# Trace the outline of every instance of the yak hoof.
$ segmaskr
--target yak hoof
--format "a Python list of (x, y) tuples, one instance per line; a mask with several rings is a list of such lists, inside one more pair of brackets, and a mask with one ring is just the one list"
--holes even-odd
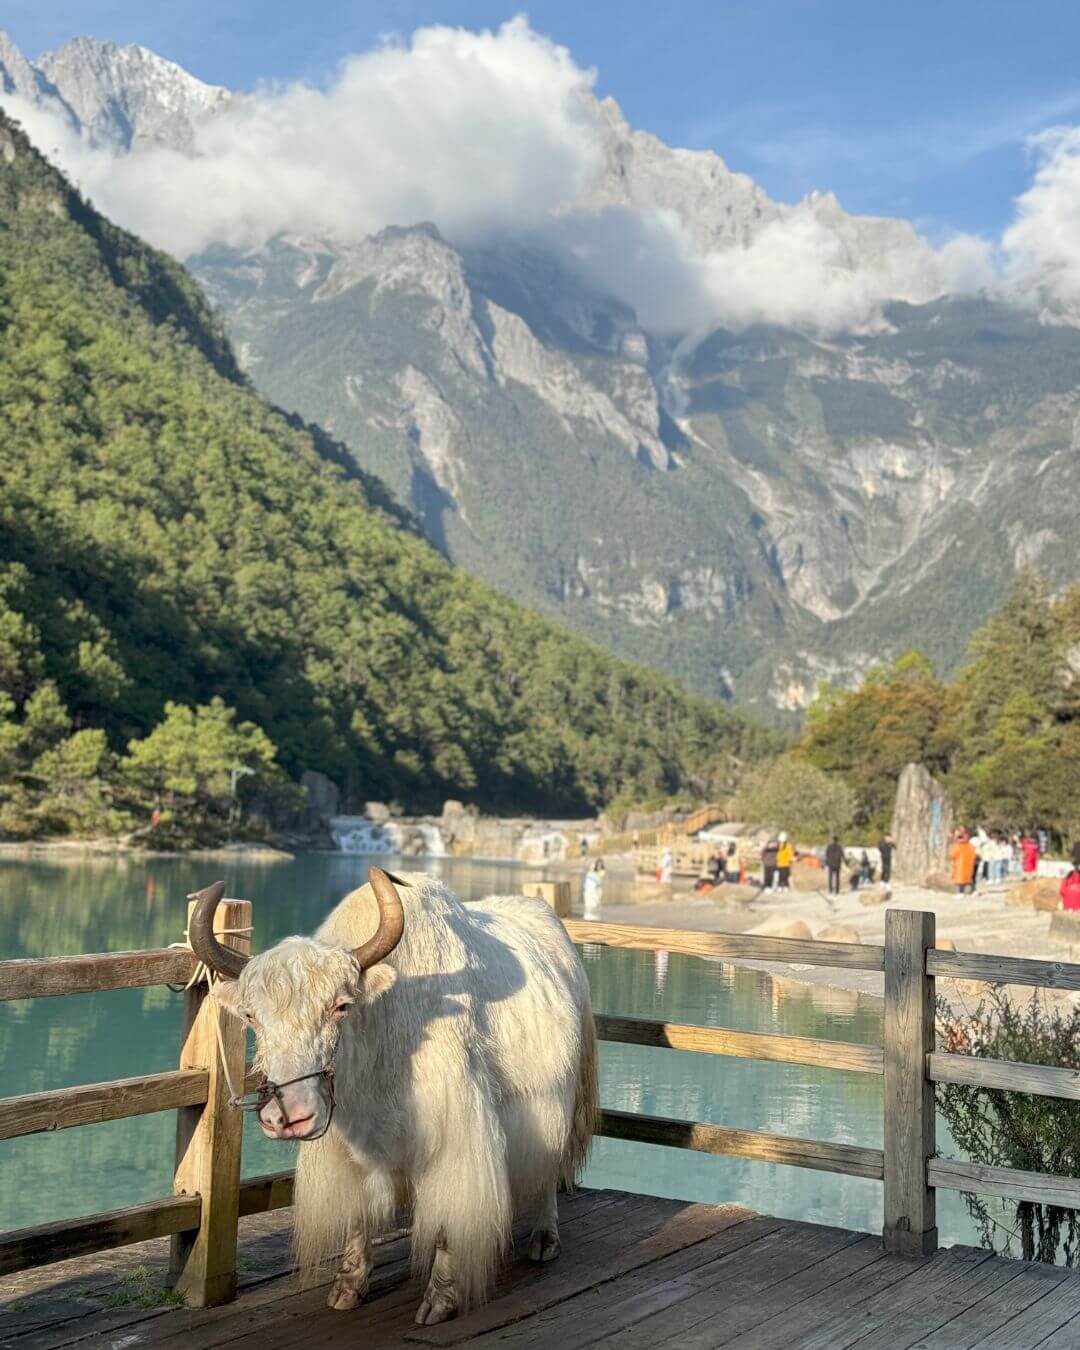
[(336, 1279), (332, 1285), (328, 1296), (327, 1303), (330, 1308), (339, 1311), (348, 1311), (356, 1308), (362, 1300), (363, 1295), (361, 1291), (342, 1281)]
[(458, 1309), (456, 1301), (440, 1294), (431, 1295), (426, 1294), (415, 1315), (415, 1323), (419, 1325), (432, 1325), (450, 1320), (457, 1315)]
[(557, 1258), (561, 1251), (561, 1243), (558, 1233), (540, 1231), (533, 1234), (527, 1253), (529, 1260), (538, 1263), (543, 1263), (551, 1261)]

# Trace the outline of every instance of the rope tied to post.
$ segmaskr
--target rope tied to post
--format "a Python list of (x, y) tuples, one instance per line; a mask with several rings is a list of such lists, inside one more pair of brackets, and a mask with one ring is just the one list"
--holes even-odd
[[(167, 984), (168, 988), (174, 993), (189, 992), (204, 983), (211, 997), (220, 977), (206, 962), (196, 956), (195, 966), (186, 984)], [(243, 1082), (238, 1093), (230, 1075), (221, 1027), (221, 1016), (216, 1012), (212, 1019), (218, 1046), (221, 1067), (229, 1094), (229, 1105), (241, 1109), (244, 1104)], [(252, 925), (217, 930), (221, 936), (249, 936), (254, 930)], [(190, 939), (189, 930), (185, 928), (182, 941), (168, 944), (170, 949), (185, 949), (195, 954)], [(189, 901), (195, 899), (196, 893), (186, 896)], [(251, 1065), (245, 1065), (245, 1079)]]

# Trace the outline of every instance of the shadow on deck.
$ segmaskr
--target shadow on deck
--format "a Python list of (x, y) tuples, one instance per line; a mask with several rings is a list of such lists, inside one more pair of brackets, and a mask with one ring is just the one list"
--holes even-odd
[(973, 1248), (951, 1248), (923, 1260), (886, 1255), (877, 1236), (758, 1216), (740, 1207), (700, 1205), (606, 1191), (582, 1191), (561, 1200), (562, 1258), (537, 1269), (517, 1251), (489, 1304), (455, 1321), (427, 1328), (412, 1322), (422, 1290), (409, 1275), (408, 1239), (402, 1237), (379, 1246), (369, 1300), (355, 1313), (334, 1313), (325, 1306), (326, 1286), (300, 1292), (288, 1266), (287, 1211), (247, 1221), (242, 1227), (240, 1296), (226, 1307), (201, 1310), (144, 1305), (167, 1262), (167, 1243), (158, 1242), (0, 1281), (0, 1346), (14, 1350), (54, 1350), (75, 1344), (93, 1350), (163, 1346), (181, 1350), (228, 1345), (231, 1350), (281, 1350), (285, 1347), (362, 1347), (366, 1350), (451, 1346), (506, 1350), (600, 1346), (607, 1350), (707, 1350), (718, 1345), (740, 1350), (905, 1350), (1029, 1350), (1073, 1350), (1080, 1345), (1080, 1274), (1007, 1260)]

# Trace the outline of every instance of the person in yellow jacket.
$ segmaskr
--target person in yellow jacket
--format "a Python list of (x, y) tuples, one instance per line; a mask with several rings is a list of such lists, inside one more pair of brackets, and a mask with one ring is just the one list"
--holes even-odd
[(781, 832), (778, 837), (779, 845), (777, 856), (778, 882), (778, 889), (783, 892), (789, 891), (791, 870), (794, 860), (794, 849), (786, 832)]

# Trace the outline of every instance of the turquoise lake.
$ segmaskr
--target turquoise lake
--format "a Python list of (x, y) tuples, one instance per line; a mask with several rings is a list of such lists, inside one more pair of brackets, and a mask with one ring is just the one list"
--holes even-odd
[[(223, 876), (230, 894), (253, 901), (256, 951), (289, 933), (311, 931), (337, 901), (366, 877), (369, 858), (317, 853), (279, 864), (217, 864), (193, 859), (0, 861), (0, 959), (156, 947), (181, 939), (187, 893)], [(607, 1107), (878, 1147), (882, 1142), (880, 1078), (835, 1071), (605, 1043), (601, 1047), (601, 1097)], [(881, 1004), (873, 998), (775, 978), (766, 972), (667, 954), (615, 951), (588, 944), (582, 950), (598, 1011), (756, 1031), (881, 1043)], [(182, 997), (162, 987), (0, 1004), (0, 1096), (10, 1096), (176, 1067)], [(175, 1121), (171, 1112), (0, 1142), (0, 1230), (36, 1224), (150, 1200), (170, 1193)], [(787, 1167), (599, 1138), (584, 1182), (707, 1203), (738, 1202), (766, 1213), (871, 1231), (881, 1228), (881, 1186), (875, 1182)], [(455, 859), (396, 861), (396, 865), (440, 874), (464, 899), (515, 891), (524, 871), (516, 866)], [(249, 1120), (244, 1149), (245, 1176), (290, 1167), (295, 1146), (265, 1141)], [(939, 1226), (943, 1242), (974, 1241), (974, 1232), (960, 1196), (939, 1192)], [(617, 886), (609, 881), (607, 899), (618, 898)]]

